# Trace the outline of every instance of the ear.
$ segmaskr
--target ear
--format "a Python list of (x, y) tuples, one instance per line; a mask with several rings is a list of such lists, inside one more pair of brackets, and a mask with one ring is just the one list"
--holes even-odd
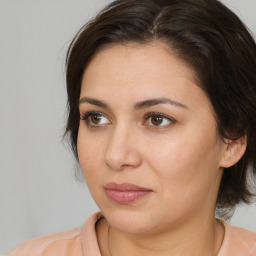
[(224, 143), (224, 147), (220, 163), (220, 167), (227, 168), (228, 168), (234, 165), (241, 159), (244, 154), (246, 150), (247, 144), (247, 140), (246, 136), (244, 136), (237, 140), (225, 140)]

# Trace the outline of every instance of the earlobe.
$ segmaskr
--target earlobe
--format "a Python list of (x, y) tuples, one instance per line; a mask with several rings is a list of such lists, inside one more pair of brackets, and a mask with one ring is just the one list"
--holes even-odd
[(222, 158), (220, 163), (220, 167), (227, 168), (228, 168), (234, 165), (241, 159), (244, 154), (246, 150), (247, 145), (247, 141), (246, 136), (244, 136), (237, 140), (225, 140), (224, 150), (222, 154)]

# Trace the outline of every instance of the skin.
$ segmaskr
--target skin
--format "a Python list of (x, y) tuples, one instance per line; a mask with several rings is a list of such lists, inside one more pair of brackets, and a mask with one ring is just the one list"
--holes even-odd
[[(174, 55), (169, 47), (160, 42), (153, 42), (145, 45), (131, 44), (114, 45), (101, 51), (94, 57), (85, 70), (82, 81), (79, 110), (82, 118), (90, 111), (100, 112), (102, 116), (97, 115), (99, 123), (89, 116), (86, 120), (81, 120), (78, 135), (78, 154), (82, 170), (91, 193), (104, 216), (97, 225), (96, 230), (102, 255), (113, 255), (145, 255), (149, 256), (158, 255), (216, 255), (220, 249), (224, 234), (223, 226), (214, 219), (214, 214), (217, 195), (224, 167), (229, 167), (239, 160), (245, 149), (245, 143), (228, 144), (219, 138), (213, 108), (207, 96), (199, 86), (197, 77), (192, 69)], [(107, 197), (104, 186), (109, 182), (121, 183), (128, 182), (151, 189), (152, 193), (129, 204), (119, 204), (112, 201)], [(138, 108), (134, 107), (137, 103), (156, 98), (169, 98), (176, 104), (164, 103)], [(147, 113), (160, 113), (165, 115), (156, 126), (153, 117), (145, 118)], [(106, 103), (108, 107), (95, 105), (95, 101), (88, 100), (88, 98)]]

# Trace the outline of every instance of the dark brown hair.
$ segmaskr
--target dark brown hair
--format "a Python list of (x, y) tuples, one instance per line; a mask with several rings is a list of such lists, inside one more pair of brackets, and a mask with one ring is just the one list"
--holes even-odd
[(68, 50), (66, 61), (66, 76), (68, 99), (68, 116), (66, 132), (70, 137), (70, 144), (77, 159), (77, 138), (79, 123), (79, 113), (78, 104), (80, 95), (81, 81), (84, 71), (89, 62), (98, 51), (109, 45), (130, 42), (145, 44), (156, 40), (164, 42), (183, 60), (195, 71), (201, 87), (208, 96), (215, 111), (220, 138), (234, 140), (247, 136), (247, 149), (240, 161), (233, 166), (224, 170), (216, 205), (219, 210), (233, 209), (235, 205), (241, 202), (249, 203), (252, 196), (252, 192), (248, 183), (248, 178), (252, 173), (255, 179), (256, 171), (256, 46), (252, 37), (240, 19), (230, 10), (217, 0), (116, 0), (99, 13), (97, 17), (81, 28), (73, 40)]

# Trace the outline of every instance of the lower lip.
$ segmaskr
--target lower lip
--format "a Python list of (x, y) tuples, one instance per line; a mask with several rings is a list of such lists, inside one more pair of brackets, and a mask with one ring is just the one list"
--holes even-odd
[(127, 204), (135, 201), (141, 198), (145, 197), (151, 193), (153, 191), (124, 191), (110, 190), (106, 189), (106, 193), (109, 199), (117, 203), (122, 204)]

